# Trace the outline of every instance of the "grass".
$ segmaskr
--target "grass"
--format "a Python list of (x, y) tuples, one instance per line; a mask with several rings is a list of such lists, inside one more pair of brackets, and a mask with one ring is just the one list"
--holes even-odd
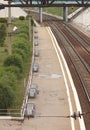
[[(30, 66), (32, 57), (32, 45), (30, 42), (30, 51), (29, 58), (28, 56), (27, 62), (24, 63), (23, 66), (24, 69), (22, 70), (24, 70), (22, 74), (21, 73), (21, 78), (17, 80), (17, 83), (18, 85), (15, 91), (15, 98), (13, 102), (12, 108), (15, 108), (13, 109), (17, 108), (21, 108), (22, 105), (25, 92), (26, 86), (23, 86), (27, 84), (28, 83), (24, 84), (25, 79), (26, 81), (26, 83), (29, 75)], [(8, 48), (7, 44), (8, 42), (8, 37), (6, 37), (5, 44), (5, 46), (4, 47), (0, 47), (0, 70), (3, 70), (4, 69), (3, 64), (5, 59), (8, 55), (8, 52), (4, 50), (7, 50)], [(12, 24), (12, 29), (15, 25), (16, 27), (17, 25), (18, 29), (16, 34), (14, 33), (12, 36), (12, 42), (15, 36), (16, 38), (16, 35), (18, 35), (19, 32), (20, 34), (20, 27), (23, 26), (23, 27), (27, 25), (28, 27), (29, 23), (28, 25), (28, 20), (20, 21), (22, 20), (15, 19), (15, 20)], [(27, 42), (29, 39), (28, 37)]]
[[(43, 11), (54, 15), (61, 16), (62, 18), (63, 14), (63, 7), (47, 7), (49, 8), (44, 8)], [(70, 14), (76, 10), (77, 9), (79, 8), (75, 7), (69, 7), (68, 10), (68, 14)]]
[(51, 7), (47, 8), (44, 8), (43, 11), (54, 15), (62, 16), (63, 14), (63, 8), (55, 7)]

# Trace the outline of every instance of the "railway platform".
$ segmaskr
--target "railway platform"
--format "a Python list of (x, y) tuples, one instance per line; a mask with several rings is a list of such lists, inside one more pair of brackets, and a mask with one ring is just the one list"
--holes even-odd
[[(59, 47), (58, 46), (56, 41), (49, 27), (35, 27), (34, 29), (38, 30), (36, 31), (38, 32), (34, 35), (39, 35), (33, 40), (38, 41), (39, 44), (36, 46), (34, 46), (34, 50), (39, 50), (39, 56), (35, 57), (34, 56), (34, 61), (38, 63), (39, 67), (38, 72), (33, 72), (32, 75), (32, 83), (36, 83), (38, 86), (39, 90), (39, 94), (33, 99), (29, 99), (29, 102), (31, 102), (35, 103), (36, 107), (35, 116), (34, 118), (25, 119), (24, 124), (23, 122), (21, 130), (85, 130), (85, 127), (83, 117), (80, 119), (77, 114), (76, 121), (74, 117), (72, 117), (74, 112), (78, 113), (76, 112), (80, 111), (81, 112), (80, 104), (79, 103), (77, 94), (74, 88), (74, 85), (72, 80), (67, 66), (65, 60)], [(73, 89), (72, 87), (73, 85)]]

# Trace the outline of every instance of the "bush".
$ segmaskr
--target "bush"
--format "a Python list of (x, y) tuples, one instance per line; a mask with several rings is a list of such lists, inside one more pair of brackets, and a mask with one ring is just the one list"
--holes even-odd
[(24, 61), (25, 61), (27, 56), (24, 50), (23, 49), (15, 48), (13, 50), (13, 54), (17, 54), (21, 56)]
[(9, 85), (4, 82), (6, 81), (1, 82), (0, 80), (0, 108), (5, 109), (9, 108), (12, 104), (13, 102), (14, 96), (14, 92), (10, 86), (9, 88)]
[(28, 15), (27, 13), (26, 20), (28, 20), (30, 16), (29, 13)]
[(25, 41), (21, 41), (21, 39), (19, 42), (15, 41), (17, 42), (13, 44), (13, 51), (15, 48), (22, 49), (26, 55), (27, 54), (28, 54), (30, 49), (29, 48), (29, 44), (25, 43)]
[(24, 16), (20, 16), (19, 19), (20, 20), (25, 20), (25, 17)]
[(0, 46), (4, 46), (4, 42), (6, 35), (6, 28), (5, 24), (1, 24), (0, 29)]
[(5, 47), (4, 52), (8, 52), (8, 49), (6, 48)]
[(19, 55), (15, 54), (14, 54), (10, 56), (9, 56), (5, 59), (4, 64), (6, 66), (16, 66), (20, 69), (21, 73), (23, 70), (23, 63), (22, 59)]
[(25, 27), (20, 27), (20, 32), (18, 33), (23, 33), (27, 35), (28, 37), (29, 35), (29, 30), (28, 26), (23, 26)]
[(14, 66), (9, 66), (5, 68), (6, 72), (8, 72), (15, 75), (17, 78), (17, 79), (21, 77), (20, 73), (21, 75), (20, 70), (18, 67)]
[(34, 20), (32, 18), (31, 20), (31, 26), (35, 25), (34, 24)]
[(5, 18), (0, 18), (0, 23), (6, 23), (7, 25), (8, 21), (6, 18)]
[(16, 36), (18, 37), (13, 38), (13, 44), (20, 44), (18, 43), (22, 44), (20, 43), (24, 44), (23, 43), (30, 45), (28, 43), (30, 42), (26, 41), (28, 40), (23, 37)]
[(25, 39), (27, 41), (29, 38), (27, 34), (25, 33), (22, 33), (18, 34), (18, 36), (21, 40), (22, 38)]
[(4, 72), (3, 70), (0, 74), (0, 81), (4, 82), (10, 86), (8, 87), (10, 87), (14, 90), (15, 90), (17, 86), (16, 77), (14, 74), (4, 70)]
[[(29, 38), (28, 35), (29, 37), (28, 21), (26, 20), (22, 21), (15, 19), (12, 28), (14, 25), (18, 27), (18, 29), (15, 33), (12, 38), (12, 52), (13, 52), (11, 56), (8, 56), (6, 52), (7, 52), (7, 45), (3, 48), (1, 48), (1, 55), (2, 57), (2, 53), (6, 53), (5, 54), (2, 58), (3, 60), (1, 61), (0, 72), (0, 108), (16, 108), (21, 107), (22, 102), (24, 94), (25, 88), (24, 89), (23, 79), (26, 78), (27, 80), (28, 73), (29, 67), (30, 69), (30, 63), (31, 55), (30, 49), (32, 49), (32, 47), (30, 48)], [(2, 103), (1, 104), (2, 100), (4, 100), (4, 103)], [(3, 62), (4, 60), (4, 64)], [(5, 94), (4, 92), (5, 90)], [(5, 96), (5, 100), (4, 98)]]

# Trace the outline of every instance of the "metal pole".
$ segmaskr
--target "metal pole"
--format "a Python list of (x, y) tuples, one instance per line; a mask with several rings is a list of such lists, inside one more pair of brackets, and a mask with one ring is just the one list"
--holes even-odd
[(29, 10), (29, 41), (31, 41), (31, 21), (30, 12), (30, 8)]
[(9, 7), (8, 8), (8, 52), (10, 56), (12, 53), (11, 40), (12, 33), (11, 30), (11, 9), (10, 4), (11, 6), (11, 1), (9, 0), (8, 3)]
[(39, 15), (40, 23), (42, 23), (42, 7), (40, 7), (39, 10)]
[(68, 22), (68, 7), (64, 6), (66, 7), (63, 7), (63, 20), (66, 22)]

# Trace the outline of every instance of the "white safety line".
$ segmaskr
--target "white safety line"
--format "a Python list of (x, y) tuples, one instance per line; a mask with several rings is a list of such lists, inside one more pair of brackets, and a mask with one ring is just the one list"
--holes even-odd
[[(67, 82), (64, 71), (63, 66), (58, 53), (55, 45), (56, 40), (55, 39), (53, 41), (52, 37), (55, 38), (54, 37), (49, 27), (48, 30), (49, 33), (54, 47), (57, 55), (58, 57), (58, 58), (61, 68), (63, 74), (66, 87), (68, 99), (69, 104), (70, 114), (70, 116), (73, 112), (71, 101), (69, 91)], [(75, 130), (74, 122), (75, 121), (71, 118), (70, 117), (72, 130)]]
[[(54, 47), (58, 57), (59, 62), (61, 66), (62, 72), (64, 77), (67, 93), (68, 99), (70, 111), (70, 114), (74, 113), (73, 112), (72, 105), (70, 97), (69, 86), (68, 88), (67, 80), (65, 75), (63, 66), (58, 53), (57, 49), (60, 50), (59, 51), (65, 66), (69, 77), (72, 88), (73, 93), (74, 95), (74, 97), (76, 104), (77, 111), (78, 109), (82, 114), (82, 111), (78, 97), (74, 84), (72, 78), (68, 67), (62, 52), (60, 48), (57, 43), (56, 39), (53, 34), (50, 28), (48, 27), (47, 29), (49, 33)], [(79, 119), (80, 129), (82, 130), (86, 130), (84, 120), (82, 116), (82, 119)], [(71, 117), (71, 122), (72, 130), (75, 130), (74, 121)], [(57, 45), (57, 48), (56, 47)]]

